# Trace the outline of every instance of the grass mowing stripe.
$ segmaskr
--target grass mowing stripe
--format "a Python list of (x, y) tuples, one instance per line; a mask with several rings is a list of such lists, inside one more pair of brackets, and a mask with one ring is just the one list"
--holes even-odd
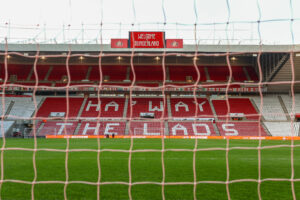
[[(197, 151), (196, 158), (197, 181), (226, 181), (226, 163), (224, 150), (216, 150), (214, 151)], [(291, 148), (287, 147), (281, 147), (261, 150), (262, 162), (262, 179), (271, 178), (290, 178), (291, 171), (290, 162), (290, 154)], [(147, 181), (152, 182), (160, 182), (162, 177), (161, 170), (161, 152), (134, 152), (132, 156), (132, 174), (133, 182)], [(258, 179), (258, 158), (256, 149), (233, 149), (229, 151), (230, 180), (245, 179)], [(173, 152), (167, 151), (165, 154), (166, 182), (193, 182), (193, 151)], [(4, 152), (4, 179), (12, 179), (30, 181), (34, 179), (31, 151), (19, 151), (9, 150)], [(69, 152), (69, 169), (70, 181), (82, 181), (97, 182), (98, 175), (97, 160), (97, 152)], [(38, 151), (36, 156), (37, 168), (37, 181), (64, 181), (65, 177), (64, 160), (65, 152)], [(100, 156), (101, 164), (101, 182), (119, 181), (128, 183), (128, 159), (129, 153), (123, 152), (102, 152)], [(277, 182), (273, 181), (266, 181), (261, 184), (262, 199), (291, 199), (292, 195), (290, 182), (286, 181)], [(197, 199), (227, 199), (225, 184), (208, 184), (202, 183), (197, 185)], [(257, 199), (257, 183), (253, 182), (230, 183), (230, 191), (232, 199)], [(1, 194), (2, 199), (25, 199), (30, 198), (30, 185), (15, 183), (3, 183)], [(63, 184), (37, 184), (35, 190), (35, 199), (63, 199)], [(95, 185), (75, 184), (69, 184), (67, 191), (69, 199), (96, 199), (97, 191)], [(146, 184), (144, 185), (133, 185), (132, 190), (133, 199), (161, 199), (161, 185)], [(166, 185), (165, 190), (166, 199), (193, 199), (193, 185)], [(128, 185), (102, 185), (100, 191), (101, 199), (128, 199)], [(130, 146), (130, 139), (101, 139), (101, 149), (113, 149), (128, 150)], [(184, 149), (193, 150), (195, 143), (192, 139), (165, 139), (165, 149)], [(133, 150), (150, 149), (161, 150), (161, 139), (134, 139)], [(97, 139), (70, 139), (70, 149), (97, 149)], [(66, 139), (37, 139), (38, 148), (65, 149), (66, 145)], [(28, 148), (33, 148), (33, 139), (7, 139), (7, 147)], [(198, 140), (198, 148), (225, 148), (226, 140)], [(230, 147), (258, 147), (258, 142), (253, 140), (230, 140)], [(300, 147), (295, 147), (294, 157), (295, 163), (295, 179), (300, 179)], [(262, 146), (283, 145), (289, 145), (291, 141), (262, 141)], [(300, 199), (300, 182), (295, 183), (296, 196)], [(300, 143), (295, 141), (296, 145)]]

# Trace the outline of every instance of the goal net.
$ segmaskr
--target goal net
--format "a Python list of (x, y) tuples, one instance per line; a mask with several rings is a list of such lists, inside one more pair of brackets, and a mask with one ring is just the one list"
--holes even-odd
[[(299, 199), (299, 147), (300, 100), (299, 77), (300, 54), (299, 25), (300, 17), (297, 12), (300, 5), (297, 1), (272, 2), (204, 1), (155, 1), (151, 2), (127, 1), (118, 1), (111, 3), (105, 0), (93, 4), (89, 7), (70, 0), (63, 3), (57, 3), (55, 8), (65, 20), (58, 28), (52, 13), (50, 23), (30, 25), (9, 20), (0, 26), (1, 141), (0, 170), (0, 198), (7, 199), (241, 199)], [(86, 9), (87, 23), (78, 22), (79, 12)], [(44, 7), (52, 3), (37, 6), (47, 19), (47, 11)], [(12, 13), (18, 12), (11, 3), (7, 2), (7, 9)], [(35, 4), (31, 4), (34, 10), (26, 6), (27, 13), (37, 13)], [(95, 13), (101, 13), (96, 22), (92, 20)], [(12, 14), (3, 11), (8, 17)], [(184, 16), (182, 21), (178, 16)]]

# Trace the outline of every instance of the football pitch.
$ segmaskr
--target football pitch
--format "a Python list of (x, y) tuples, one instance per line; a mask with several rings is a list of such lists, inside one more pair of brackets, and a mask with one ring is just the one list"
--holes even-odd
[[(164, 143), (159, 139), (47, 139), (37, 139), (37, 150), (34, 157), (34, 139), (6, 139), (5, 150), (3, 151), (4, 181), (1, 186), (1, 199), (31, 199), (32, 183), (35, 179), (34, 190), (34, 199), (64, 199), (65, 182), (67, 178), (66, 194), (68, 199), (97, 199), (97, 188), (101, 199), (129, 199), (128, 191), (130, 179), (129, 172), (129, 159), (131, 160), (130, 165), (132, 187), (131, 191), (132, 199), (162, 199), (162, 183), (164, 178), (164, 194), (166, 199), (194, 199), (194, 172), (193, 168), (195, 144), (196, 140), (190, 139), (164, 139)], [(197, 180), (196, 193), (197, 199), (210, 200), (218, 200), (227, 199), (226, 180), (229, 180), (229, 191), (231, 199), (258, 199), (258, 183), (259, 171), (261, 172), (261, 180), (260, 189), (262, 199), (293, 199), (291, 179), (292, 175), (291, 158), (291, 141), (262, 141), (260, 171), (259, 166), (259, 152), (257, 148), (260, 143), (256, 140), (228, 140), (202, 140), (197, 140), (197, 150), (195, 154), (195, 176)], [(296, 180), (300, 178), (300, 150), (300, 141), (296, 141), (293, 153), (294, 161), (294, 189), (297, 199), (300, 199), (300, 182)], [(161, 150), (163, 146), (165, 150), (163, 154), (164, 166), (163, 170)], [(227, 171), (227, 163), (229, 167), (229, 175)], [(34, 162), (36, 166), (36, 175), (34, 168)], [(70, 150), (66, 155), (66, 149)], [(43, 181), (51, 181), (49, 184)], [(97, 187), (99, 180), (101, 184)], [(229, 147), (227, 152), (225, 147)], [(132, 150), (131, 155), (128, 150)]]

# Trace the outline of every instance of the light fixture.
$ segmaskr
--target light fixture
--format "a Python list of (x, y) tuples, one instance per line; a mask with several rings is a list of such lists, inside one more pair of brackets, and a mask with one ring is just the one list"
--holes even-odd
[(68, 79), (67, 78), (63, 78), (63, 83), (69, 82), (68, 81)]
[(85, 58), (82, 56), (80, 56), (79, 59), (82, 60)]
[(300, 53), (298, 53), (297, 52), (296, 57), (300, 57)]
[(157, 61), (161, 60), (160, 59), (160, 57), (156, 56), (154, 59)]
[(232, 61), (234, 61), (238, 59), (234, 56), (232, 57), (231, 58)]
[(44, 60), (47, 58), (44, 56), (42, 56), (41, 59)]
[(199, 60), (199, 58), (197, 57), (193, 57), (193, 60)]
[(120, 60), (124, 59), (120, 56), (119, 55), (116, 59), (120, 61)]
[(7, 55), (6, 58), (9, 59), (12, 57), (9, 55)]

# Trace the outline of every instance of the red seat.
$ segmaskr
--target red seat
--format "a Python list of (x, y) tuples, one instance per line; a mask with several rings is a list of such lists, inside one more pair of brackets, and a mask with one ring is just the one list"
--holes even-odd
[[(88, 71), (88, 66), (84, 65), (69, 65), (70, 81), (80, 81), (86, 79), (86, 75)], [(48, 78), (48, 80), (53, 81), (61, 81), (63, 77), (64, 76), (68, 77), (67, 68), (67, 66), (65, 65), (54, 65), (52, 70)]]
[[(37, 65), (36, 68), (37, 73), (38, 77), (39, 82), (40, 81), (45, 79), (48, 72), (50, 68), (50, 66), (48, 65)], [(31, 78), (31, 80), (36, 80), (35, 75), (35, 74), (33, 71)]]
[[(251, 102), (248, 98), (231, 98), (230, 100), (229, 98), (230, 113), (243, 113), (247, 119), (256, 120), (258, 120), (258, 114), (253, 106)], [(226, 120), (226, 117), (222, 115), (229, 115), (227, 108), (227, 105), (226, 100), (212, 100), (212, 102), (219, 120)], [(253, 115), (251, 116), (246, 116), (248, 115)]]
[(247, 66), (246, 69), (251, 80), (256, 81), (260, 80), (259, 79), (257, 74), (255, 70), (252, 66)]
[(208, 74), (209, 72), (210, 80), (212, 80), (218, 82), (224, 82), (228, 81), (229, 71), (229, 70), (227, 66), (207, 66)]
[[(186, 76), (192, 76), (193, 80), (196, 81), (198, 77), (197, 76), (197, 72), (194, 66), (169, 66), (170, 81), (171, 79), (173, 82), (186, 81)], [(204, 67), (200, 66), (198, 66), (199, 71), (200, 75), (200, 81), (206, 81), (206, 77), (204, 69)]]
[[(26, 80), (28, 77), (31, 70), (33, 66), (33, 65), (14, 64), (8, 64), (7, 69), (8, 75), (7, 79), (9, 80), (9, 79), (11, 75), (15, 75), (17, 76), (17, 80)], [(2, 64), (0, 66), (0, 78), (5, 79), (5, 66), (6, 65)]]
[[(37, 117), (49, 117), (50, 113), (53, 112), (65, 112), (66, 115), (67, 111), (67, 99), (62, 97), (53, 98), (49, 98), (49, 96), (43, 103), (39, 110), (38, 109)], [(69, 96), (69, 113), (68, 117), (77, 117), (78, 113), (83, 101), (83, 98), (70, 98)]]
[(232, 70), (232, 76), (234, 80), (234, 81), (239, 82), (243, 82), (248, 80), (246, 75), (242, 66), (231, 66)]
[(71, 65), (70, 67), (69, 65), (70, 75), (71, 78), (69, 79), (72, 81), (76, 81), (85, 80), (86, 78), (86, 77), (88, 70), (89, 66), (83, 65)]
[[(264, 129), (261, 125), (260, 122), (218, 122), (216, 123), (219, 130), (221, 136), (267, 136), (267, 134)], [(259, 129), (262, 132), (260, 133), (259, 134)]]
[[(134, 68), (134, 72), (136, 76), (136, 81), (163, 81), (163, 73), (162, 66), (141, 66), (135, 65)], [(130, 79), (133, 80), (133, 73), (131, 70)]]
[(67, 76), (67, 70), (65, 65), (54, 65), (52, 70), (48, 78), (49, 81), (61, 81), (63, 76)]
[[(104, 80), (104, 76), (109, 76), (109, 80), (112, 81), (122, 81), (126, 79), (127, 70), (127, 66), (117, 65), (119, 66), (101, 66), (102, 72), (102, 76), (103, 74), (102, 80)], [(90, 73), (89, 80), (94, 81), (100, 81), (100, 75), (99, 66), (92, 66), (92, 69)]]

